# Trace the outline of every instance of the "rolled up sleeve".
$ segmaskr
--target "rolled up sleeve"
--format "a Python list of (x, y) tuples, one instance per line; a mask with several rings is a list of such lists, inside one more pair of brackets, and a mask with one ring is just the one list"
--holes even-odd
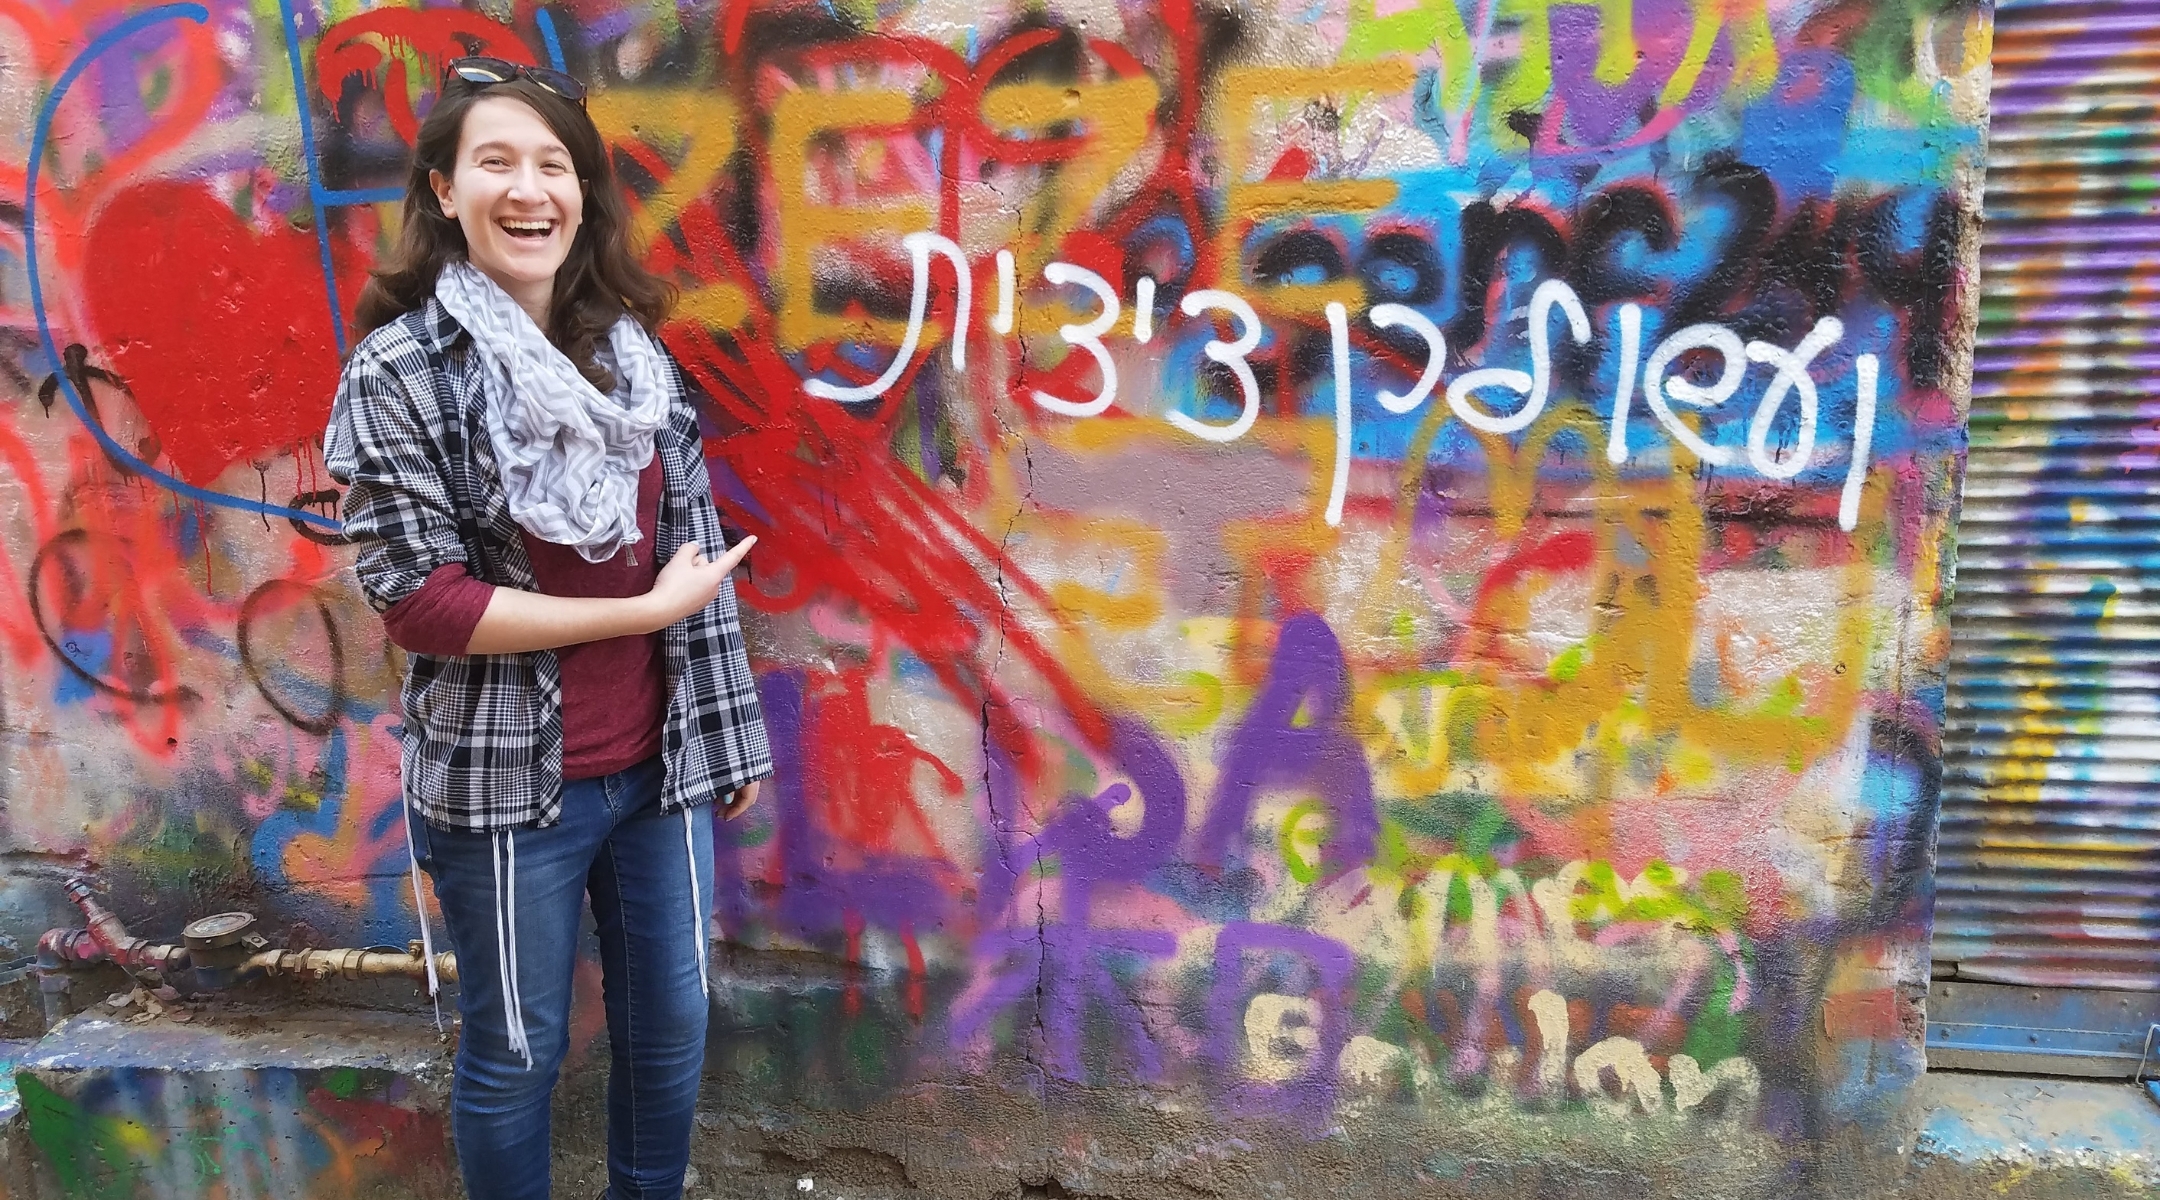
[(403, 598), (381, 615), (390, 642), (409, 652), (441, 656), (466, 655), (472, 636), (492, 600), (495, 587), (471, 577), (463, 563), (445, 565), (431, 574), (420, 589)]
[(325, 461), (330, 476), (347, 489), (341, 502), (344, 533), (358, 551), (354, 570), (371, 607), (381, 614), (420, 589), (433, 573), (449, 564), (466, 562), (437, 439), (432, 436), (401, 373), (363, 343), (349, 360), (341, 379), (325, 438)]

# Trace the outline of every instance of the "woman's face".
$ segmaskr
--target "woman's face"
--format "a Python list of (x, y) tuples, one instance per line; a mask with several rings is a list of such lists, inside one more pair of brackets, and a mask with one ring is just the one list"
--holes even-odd
[(431, 181), (444, 214), (460, 222), (472, 263), (530, 311), (545, 313), (556, 275), (567, 256), (581, 223), (583, 188), (567, 148), (534, 109), (518, 99), (491, 96), (473, 103), (465, 116), (453, 174), (431, 171)]

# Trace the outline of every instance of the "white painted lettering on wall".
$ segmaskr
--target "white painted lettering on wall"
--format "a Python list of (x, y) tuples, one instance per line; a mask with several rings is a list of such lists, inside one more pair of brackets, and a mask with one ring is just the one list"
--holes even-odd
[[(1631, 302), (1618, 307), (1618, 365), (1606, 447), (1607, 461), (1622, 465), (1630, 459), (1629, 428), (1636, 385), (1659, 426), (1698, 460), (1715, 467), (1749, 466), (1769, 480), (1792, 481), (1813, 464), (1821, 421), (1819, 388), (1811, 364), (1845, 336), (1842, 321), (1826, 316), (1792, 349), (1759, 340), (1747, 341), (1720, 323), (1695, 323), (1665, 336), (1642, 361), (1643, 309)], [(1595, 337), (1591, 317), (1573, 288), (1556, 278), (1538, 284), (1526, 312), (1531, 369), (1475, 366), (1447, 382), (1443, 396), (1451, 413), (1475, 431), (1504, 436), (1528, 429), (1547, 409), (1553, 385), (1553, 317), (1557, 309), (1574, 344), (1589, 345)], [(875, 400), (897, 385), (912, 363), (926, 328), (933, 252), (951, 264), (956, 277), (952, 363), (963, 371), (970, 318), (970, 268), (959, 246), (938, 234), (916, 232), (902, 238), (915, 270), (908, 325), (894, 359), (876, 379), (863, 385), (839, 385), (812, 378), (803, 386), (814, 397), (852, 403)], [(1163, 418), (1184, 433), (1214, 443), (1233, 443), (1251, 430), (1259, 414), (1259, 386), (1248, 357), (1262, 342), (1265, 329), (1252, 304), (1227, 290), (1207, 289), (1186, 294), (1177, 308), (1190, 319), (1215, 310), (1232, 315), (1239, 329), (1235, 340), (1210, 339), (1201, 352), (1230, 370), (1239, 385), (1240, 414), (1228, 423), (1213, 423), (1172, 409)], [(1079, 401), (1036, 389), (1032, 399), (1046, 411), (1077, 418), (1100, 416), (1117, 402), (1117, 365), (1103, 337), (1115, 327), (1123, 310), (1117, 290), (1101, 274), (1068, 262), (1052, 261), (1042, 271), (1049, 284), (1090, 292), (1097, 305), (1091, 320), (1058, 328), (1065, 343), (1091, 356), (1100, 378), (1096, 396)], [(1340, 524), (1354, 442), (1348, 308), (1334, 301), (1325, 306), (1332, 358), (1334, 455), (1324, 519)], [(1427, 360), (1407, 394), (1381, 388), (1374, 398), (1388, 414), (1408, 415), (1426, 402), (1443, 381), (1446, 337), (1428, 316), (1403, 304), (1382, 303), (1365, 314), (1374, 327), (1409, 329), (1425, 343)], [(1855, 356), (1854, 439), (1838, 517), (1842, 530), (1856, 527), (1878, 402), (1879, 362), (1872, 353)], [(1745, 450), (1709, 442), (1675, 407), (1708, 413), (1738, 394), (1752, 363), (1774, 372), (1749, 422)], [(1009, 249), (996, 252), (997, 305), (986, 324), (998, 335), (1015, 329), (1015, 264)], [(1136, 283), (1132, 337), (1143, 346), (1153, 340), (1157, 281), (1143, 276)], [(1716, 353), (1717, 376), (1706, 383), (1674, 368), (1700, 352)], [(1792, 444), (1777, 449), (1770, 444), (1788, 395), (1798, 402)], [(1522, 398), (1511, 408), (1503, 400), (1508, 391)]]

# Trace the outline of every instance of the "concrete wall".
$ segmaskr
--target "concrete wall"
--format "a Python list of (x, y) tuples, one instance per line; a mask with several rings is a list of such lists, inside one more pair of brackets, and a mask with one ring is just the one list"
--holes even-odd
[(1897, 1105), (1919, 1066), (1951, 524), (1962, 452), (1972, 242), (1990, 43), (1985, 6), (1895, 2), (1326, 0), (1285, 5), (857, 3), (374, 9), (257, 4), (10, 4), (0, 11), (0, 181), (32, 202), (5, 219), (6, 384), (0, 386), (0, 914), (20, 938), (67, 919), (55, 879), (87, 866), (142, 933), (172, 934), (184, 915), (244, 906), (317, 945), (412, 937), (392, 732), (399, 661), (352, 584), (317, 443), (357, 280), (391, 234), (399, 162), (440, 62), (463, 45), (577, 70), (686, 304), (671, 341), (714, 397), (707, 453), (730, 521), (763, 537), (742, 588), (781, 773), (756, 815), (724, 833), (718, 919), (728, 944), (703, 1170), (784, 1175), (816, 1165), (954, 1198), (1027, 1183), (1154, 1194), (1591, 1186), (1777, 1190)]

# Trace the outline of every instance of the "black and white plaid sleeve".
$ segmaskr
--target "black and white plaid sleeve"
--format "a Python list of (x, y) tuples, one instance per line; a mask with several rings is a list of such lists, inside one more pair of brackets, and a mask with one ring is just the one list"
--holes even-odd
[(425, 388), (429, 377), (425, 351), (398, 322), (375, 331), (357, 347), (343, 372), (325, 439), (325, 461), (331, 477), (346, 487), (342, 509), (344, 532), (358, 550), (355, 569), (365, 597), (379, 613), (416, 591), (435, 569), (466, 559), (442, 466), (440, 421), (432, 404), (417, 404), (408, 381)]

